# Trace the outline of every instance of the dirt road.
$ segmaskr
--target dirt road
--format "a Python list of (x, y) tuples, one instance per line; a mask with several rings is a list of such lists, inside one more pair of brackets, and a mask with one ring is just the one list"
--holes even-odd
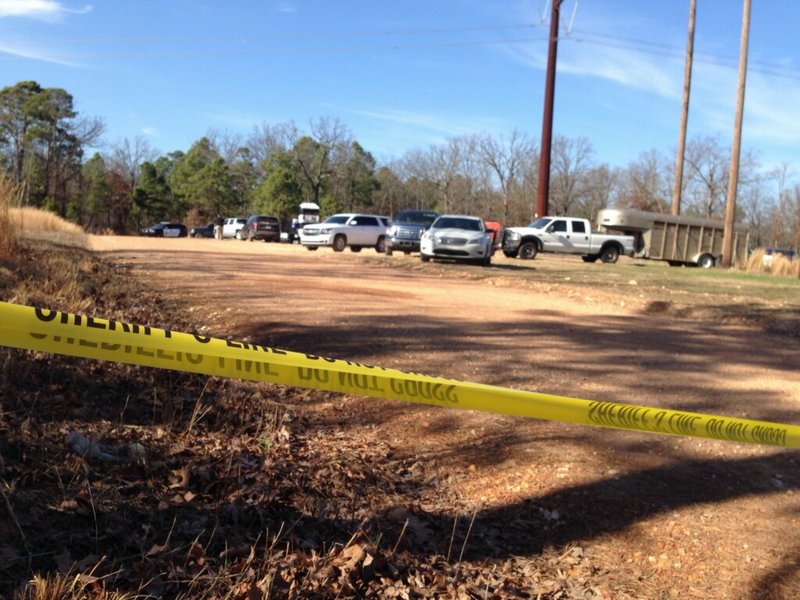
[[(162, 289), (165, 296), (179, 300), (212, 335), (454, 378), (561, 395), (792, 423), (800, 423), (800, 361), (796, 338), (767, 333), (757, 328), (644, 314), (645, 305), (659, 298), (641, 296), (632, 280), (630, 290), (570, 288), (567, 275), (554, 282), (552, 272), (536, 273), (541, 261), (573, 261), (551, 256), (524, 263), (496, 257), (491, 267), (421, 263), (416, 256), (305, 250), (298, 246), (231, 241), (95, 237), (92, 248)], [(711, 598), (792, 597), (787, 592), (800, 583), (798, 528), (798, 452), (689, 438), (666, 437), (415, 406), (351, 397), (337, 398), (315, 410), (337, 411), (339, 427), (366, 430), (390, 442), (399, 455), (419, 457), (437, 478), (454, 511), (502, 521), (510, 511), (528, 510), (547, 515), (553, 526), (545, 531), (516, 531), (508, 542), (508, 555), (535, 552), (542, 547), (578, 548), (625, 598), (625, 589), (651, 589), (652, 597)], [(520, 287), (518, 279), (524, 272), (529, 283)], [(613, 273), (614, 265), (592, 265)]]

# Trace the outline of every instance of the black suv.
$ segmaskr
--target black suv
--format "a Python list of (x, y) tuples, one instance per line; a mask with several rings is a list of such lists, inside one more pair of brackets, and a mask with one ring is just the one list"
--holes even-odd
[(273, 216), (251, 215), (246, 221), (239, 233), (241, 239), (250, 241), (257, 240), (271, 241), (276, 242), (280, 241), (280, 224), (278, 219)]
[(420, 251), (420, 239), (424, 231), (428, 229), (433, 222), (439, 216), (439, 212), (422, 210), (402, 210), (392, 219), (392, 226), (388, 229), (385, 244), (385, 255), (391, 255), (394, 250), (401, 251), (407, 253)]

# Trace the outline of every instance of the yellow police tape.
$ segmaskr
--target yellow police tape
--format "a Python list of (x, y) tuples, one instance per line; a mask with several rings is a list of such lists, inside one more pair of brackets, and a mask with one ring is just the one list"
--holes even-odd
[(800, 444), (800, 426), (630, 405), (604, 401), (591, 401), (465, 382), (313, 355), (302, 354), (259, 345), (232, 341), (56, 311), (0, 302), (0, 345), (17, 348), (216, 376), (228, 377), (434, 405), (629, 430), (798, 448)]

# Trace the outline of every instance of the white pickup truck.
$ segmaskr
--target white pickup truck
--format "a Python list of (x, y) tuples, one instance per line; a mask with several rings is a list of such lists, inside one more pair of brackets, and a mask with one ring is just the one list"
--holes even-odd
[(635, 247), (635, 238), (629, 235), (612, 235), (592, 232), (590, 222), (586, 219), (566, 217), (541, 217), (526, 227), (516, 227), (506, 228), (503, 243), (503, 251), (506, 257), (532, 259), (540, 252), (580, 254), (585, 262), (594, 262), (599, 259), (606, 263), (615, 263), (621, 254), (633, 256)]

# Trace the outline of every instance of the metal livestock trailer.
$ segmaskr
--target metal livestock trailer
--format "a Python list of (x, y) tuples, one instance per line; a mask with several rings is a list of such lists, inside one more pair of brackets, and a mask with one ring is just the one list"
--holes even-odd
[[(722, 256), (724, 222), (719, 220), (681, 216), (628, 209), (604, 209), (598, 212), (597, 222), (600, 229), (617, 231), (636, 237), (636, 257), (667, 261), (671, 265), (695, 265), (708, 268), (720, 263)], [(748, 256), (748, 231), (745, 225), (738, 223), (734, 225), (732, 264), (744, 265)]]

